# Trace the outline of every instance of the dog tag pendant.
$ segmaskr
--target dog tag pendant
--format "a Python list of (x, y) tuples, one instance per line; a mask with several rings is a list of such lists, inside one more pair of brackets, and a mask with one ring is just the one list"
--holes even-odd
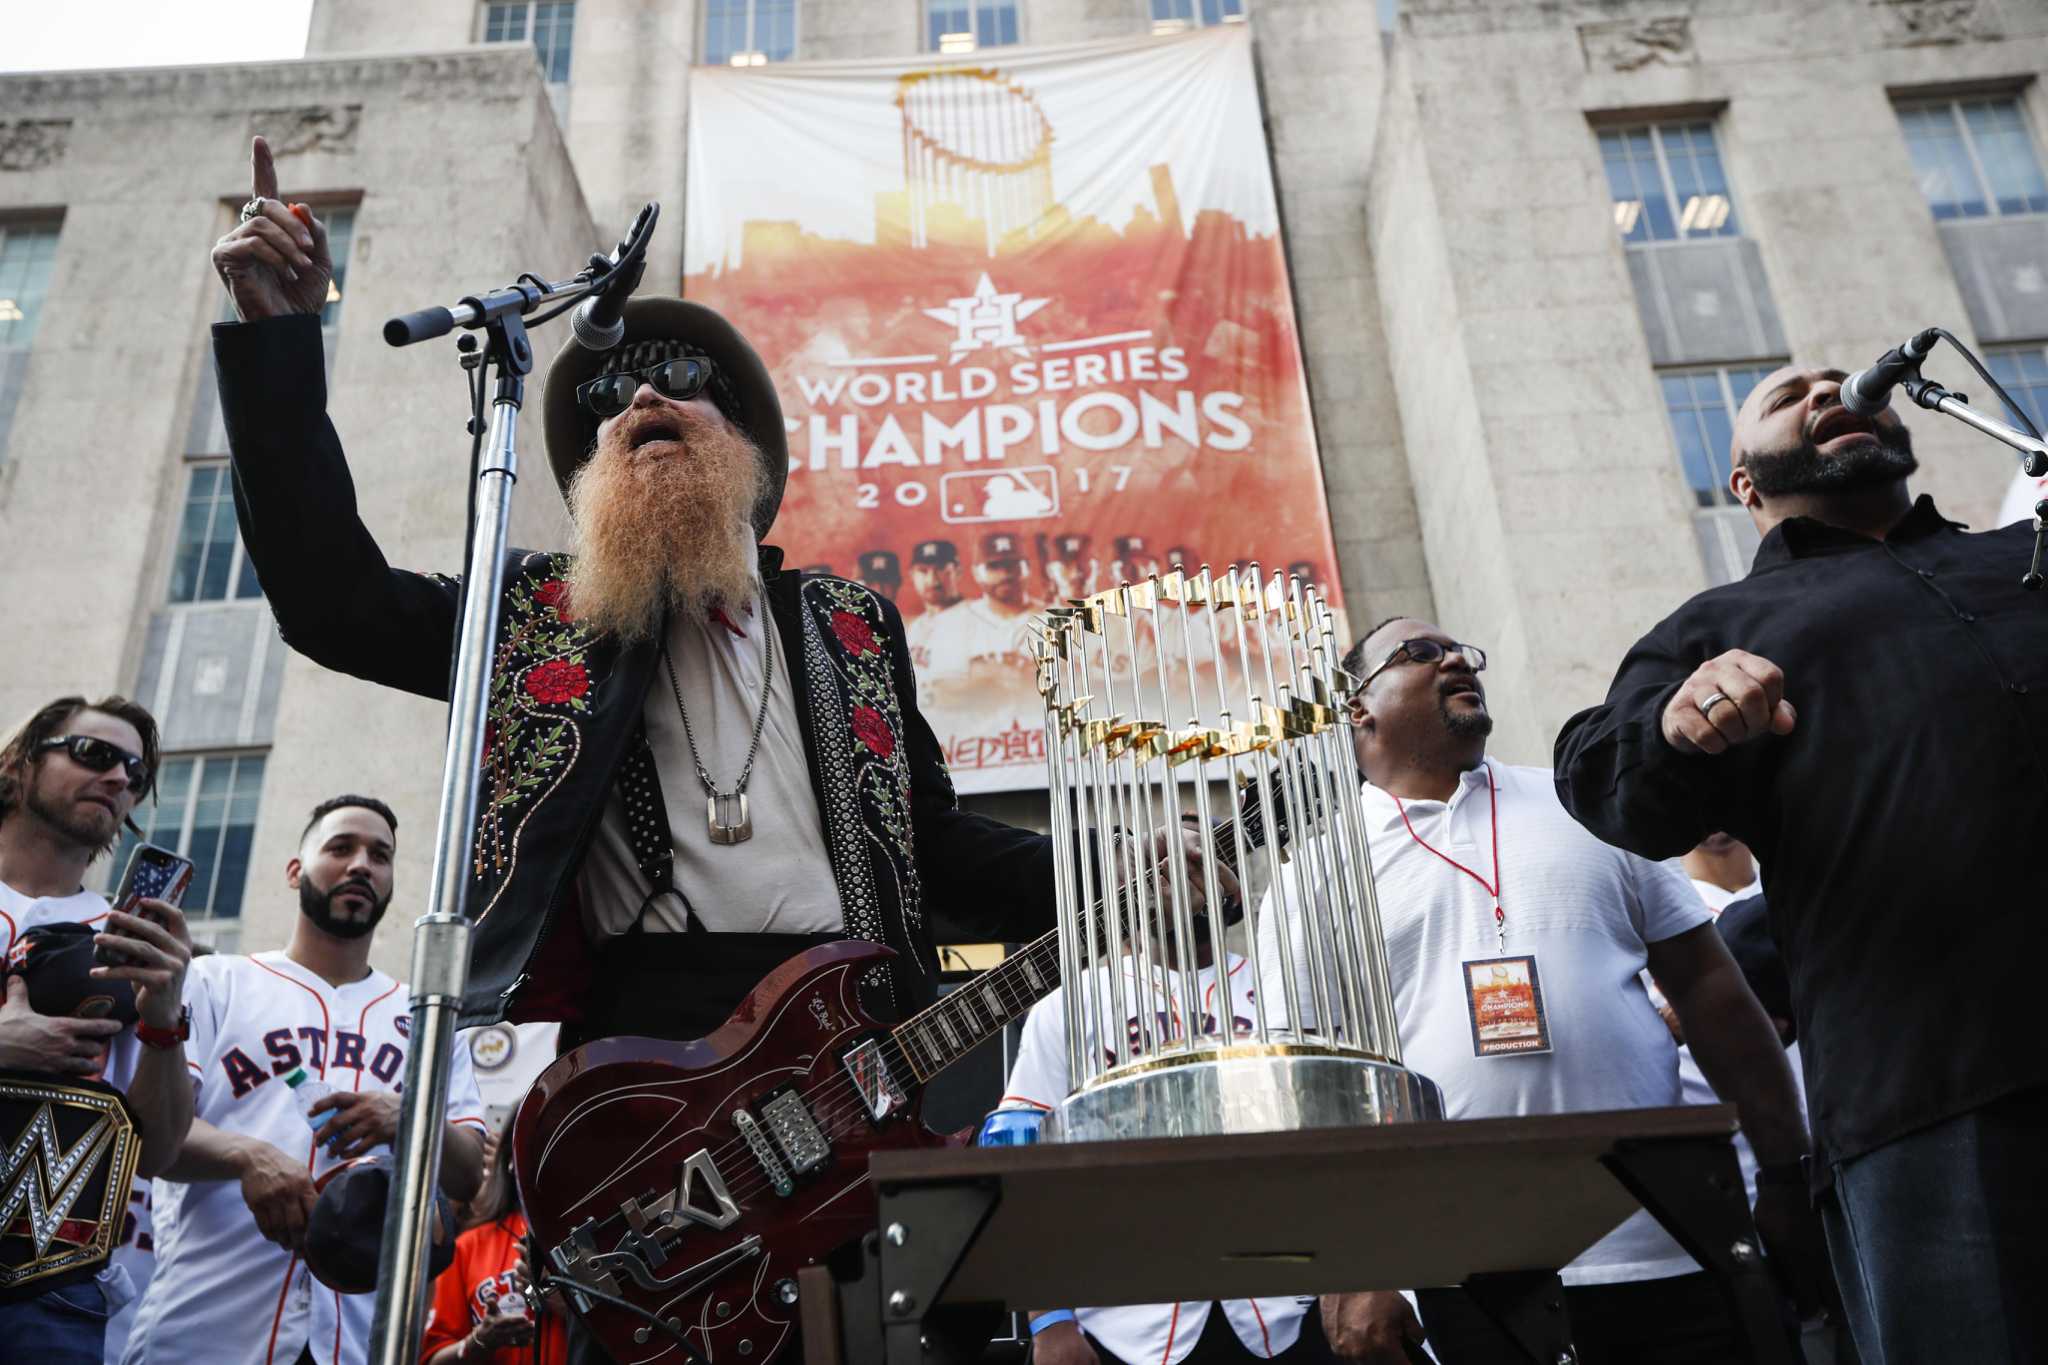
[(729, 794), (713, 792), (707, 798), (707, 821), (709, 838), (713, 844), (734, 845), (752, 838), (752, 830), (746, 794), (742, 791)]

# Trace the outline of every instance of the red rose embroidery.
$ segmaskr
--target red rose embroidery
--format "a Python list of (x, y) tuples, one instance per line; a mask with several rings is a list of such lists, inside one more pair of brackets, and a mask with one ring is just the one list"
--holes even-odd
[(572, 701), (583, 696), (589, 689), (588, 675), (583, 665), (562, 660), (551, 660), (536, 667), (526, 675), (524, 686), (529, 695), (543, 704), (555, 704)]
[(834, 632), (843, 647), (856, 657), (872, 652), (879, 652), (879, 646), (868, 623), (858, 616), (846, 611), (834, 611), (831, 621)]
[(893, 734), (881, 714), (874, 708), (862, 706), (856, 708), (852, 716), (855, 734), (868, 749), (878, 757), (886, 760), (893, 754), (896, 742)]
[(553, 609), (559, 620), (564, 623), (572, 622), (567, 583), (555, 578), (542, 583), (535, 589), (534, 598), (539, 605)]

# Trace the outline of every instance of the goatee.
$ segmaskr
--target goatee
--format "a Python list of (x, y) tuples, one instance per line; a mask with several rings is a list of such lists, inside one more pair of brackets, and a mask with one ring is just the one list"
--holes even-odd
[(1452, 696), (1461, 694), (1450, 694), (1440, 691), (1438, 698), (1440, 716), (1447, 732), (1456, 737), (1474, 737), (1483, 738), (1489, 736), (1495, 723), (1489, 712), (1484, 709), (1461, 711), (1453, 711), (1448, 704)]
[(627, 643), (653, 636), (669, 613), (702, 623), (719, 607), (736, 608), (751, 602), (758, 555), (751, 515), (765, 492), (765, 473), (758, 447), (723, 422), (683, 406), (629, 408), (604, 436), (592, 458), (575, 474), (567, 494), (574, 525), (574, 561), (569, 576), (569, 605), (578, 623)]
[[(356, 939), (371, 933), (384, 916), (390, 901), (389, 894), (379, 900), (371, 883), (363, 879), (345, 879), (323, 892), (315, 886), (310, 876), (302, 876), (298, 887), (301, 912), (324, 932), (341, 939)], [(366, 895), (372, 902), (372, 912), (366, 917), (346, 919), (337, 915), (333, 907), (334, 898), (345, 891), (354, 891)]]
[(77, 846), (94, 848), (96, 856), (105, 853), (113, 847), (121, 832), (121, 822), (112, 812), (100, 807), (92, 807), (93, 814), (84, 813), (75, 805), (67, 809), (45, 794), (39, 782), (30, 787), (25, 803), (25, 807)]
[(1877, 427), (1874, 440), (1856, 440), (1835, 455), (1824, 455), (1810, 439), (1789, 450), (1766, 454), (1750, 452), (1743, 459), (1757, 492), (1767, 497), (1854, 492), (1903, 480), (1918, 470), (1909, 432), (1903, 426)]

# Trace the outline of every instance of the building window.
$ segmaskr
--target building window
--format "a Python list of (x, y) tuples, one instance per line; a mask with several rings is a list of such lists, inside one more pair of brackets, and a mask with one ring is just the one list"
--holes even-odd
[(1630, 244), (1740, 236), (1740, 231), (1711, 123), (1694, 122), (1650, 125), (1599, 131), (1599, 145), (1613, 203), (1614, 220), (1623, 241)]
[(1658, 376), (1682, 467), (1697, 506), (1703, 508), (1737, 505), (1727, 487), (1734, 418), (1744, 398), (1761, 379), (1784, 362), (1770, 361), (1750, 365), (1661, 371)]
[(705, 63), (750, 66), (791, 59), (795, 53), (796, 0), (707, 0), (703, 52)]
[[(162, 762), (155, 806), (137, 808), (134, 818), (146, 841), (179, 853), (195, 862), (195, 876), (182, 906), (197, 931), (205, 920), (234, 920), (241, 915), (265, 760), (261, 753), (169, 756)], [(125, 832), (110, 866), (109, 881), (117, 880), (136, 841), (134, 834)]]
[(246, 558), (239, 540), (230, 471), (224, 462), (207, 462), (191, 467), (167, 599), (173, 603), (208, 602), (261, 597), (252, 563)]
[(58, 228), (47, 224), (9, 224), (0, 220), (0, 457), (4, 457), (13, 413), (25, 384), (28, 359), (47, 293), (56, 251)]
[(2008, 414), (2016, 424), (2021, 414), (2030, 419), (2038, 430), (2048, 431), (2048, 344), (2036, 342), (2018, 346), (1986, 347), (1982, 354), (1987, 368), (2005, 389), (2022, 412)]
[(1019, 40), (1018, 7), (1014, 0), (925, 0), (926, 33), (928, 50), (946, 54), (965, 53), (979, 48), (1016, 44)]
[(331, 258), (333, 267), (326, 301), (321, 314), (321, 326), (330, 349), (336, 339), (341, 313), (353, 233), (354, 207), (335, 208), (325, 216)]
[(1748, 365), (1659, 370), (1658, 377), (1682, 470), (1694, 500), (1694, 530), (1709, 582), (1718, 585), (1746, 576), (1760, 542), (1751, 518), (1727, 489), (1734, 419), (1739, 406), (1754, 386), (1783, 362), (1767, 361)]
[(1245, 18), (1243, 0), (1149, 0), (1153, 34), (1168, 34), (1194, 28), (1233, 22), (1243, 22)]
[(565, 84), (569, 79), (574, 11), (573, 0), (515, 0), (511, 3), (489, 3), (484, 8), (483, 41), (487, 43), (533, 41), (545, 79), (551, 85)]
[(2048, 182), (2016, 97), (1901, 104), (1898, 111), (1918, 182), (1936, 220), (2048, 212)]

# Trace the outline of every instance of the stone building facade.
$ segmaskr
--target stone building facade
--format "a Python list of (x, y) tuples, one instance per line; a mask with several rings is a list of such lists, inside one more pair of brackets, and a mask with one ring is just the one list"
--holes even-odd
[[(668, 207), (648, 278), (680, 277), (687, 84), (697, 63), (847, 58), (1162, 34), (1208, 21), (1250, 23), (1344, 588), (1356, 622), (1417, 613), (1489, 648), (1499, 756), (1543, 764), (1560, 721), (1599, 696), (1627, 643), (1693, 591), (1743, 568), (1755, 536), (1718, 493), (1731, 406), (1757, 374), (1786, 359), (1855, 368), (1921, 325), (1947, 324), (2048, 404), (2048, 7), (2015, 0), (1401, 0), (1079, 0), (317, 0), (303, 62), (0, 77), (0, 542), (8, 547), (0, 717), (64, 691), (124, 690), (159, 708), (175, 755), (152, 833), (206, 861), (204, 935), (247, 950), (279, 943), (295, 909), (281, 881), (308, 806), (344, 788), (384, 794), (401, 813), (401, 898), (376, 947), (380, 965), (403, 971), (411, 913), (425, 906), (441, 747), (442, 709), (320, 670), (281, 647), (236, 548), (204, 338), (222, 303), (204, 256), (246, 193), (246, 140), (260, 130), (280, 146), (283, 183), (347, 227), (348, 260), (329, 314), (331, 409), (350, 452), (364, 514), (395, 563), (454, 571), (461, 555), (465, 447), (461, 377), (445, 344), (395, 352), (378, 337), (383, 318), (608, 244), (646, 198)], [(1985, 525), (2014, 468), (1999, 447), (1928, 414), (1913, 419), (1928, 489), (1952, 516)], [(514, 543), (558, 544), (562, 518), (552, 488), (529, 479), (517, 502)], [(1042, 799), (977, 798), (1008, 818), (1034, 823)], [(1929, 371), (1975, 393), (1946, 356)]]

